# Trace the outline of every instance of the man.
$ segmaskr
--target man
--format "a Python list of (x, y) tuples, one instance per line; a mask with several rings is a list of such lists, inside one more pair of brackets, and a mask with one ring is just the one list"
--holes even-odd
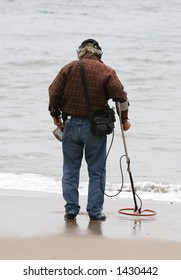
[(102, 212), (104, 200), (104, 195), (102, 189), (105, 190), (106, 176), (106, 172), (104, 167), (106, 155), (106, 135), (100, 136), (95, 136), (91, 130), (91, 124), (88, 116), (83, 88), (81, 80), (79, 60), (81, 59), (85, 72), (91, 111), (92, 112), (106, 108), (109, 99), (120, 103), (123, 127), (125, 131), (129, 129), (131, 125), (128, 119), (128, 106), (127, 95), (123, 87), (114, 70), (104, 64), (101, 60), (102, 50), (97, 41), (93, 39), (86, 39), (80, 46), (77, 51), (78, 59), (69, 63), (62, 68), (49, 88), (49, 110), (55, 125), (59, 127), (63, 132), (62, 145), (64, 162), (63, 163), (63, 175), (62, 180), (63, 196), (66, 202), (64, 220), (74, 220), (79, 212), (80, 208), (78, 186), (79, 188), (79, 175), (83, 154), (85, 152), (85, 159), (87, 164), (89, 177), (88, 196), (87, 205), (86, 209), (91, 220), (98, 221), (103, 221), (107, 218)]

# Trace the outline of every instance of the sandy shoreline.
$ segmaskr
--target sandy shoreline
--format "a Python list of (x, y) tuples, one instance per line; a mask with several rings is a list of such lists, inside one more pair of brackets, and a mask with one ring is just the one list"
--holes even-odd
[(58, 260), (56, 259), (63, 260), (146, 260), (181, 260), (181, 243), (179, 242), (158, 240), (151, 239), (149, 240), (145, 239), (139, 240), (119, 239), (121, 240), (102, 238), (97, 238), (94, 236), (86, 236), (82, 237), (78, 236), (67, 237), (62, 235), (62, 236), (39, 237), (33, 238), (4, 238), (0, 239), (0, 251), (1, 259), (8, 260)]
[(135, 259), (142, 260), (146, 259), (177, 260), (181, 260), (181, 231), (180, 204), (175, 202), (164, 202), (147, 200), (143, 202), (143, 208), (154, 209), (158, 214), (153, 217), (132, 217), (121, 215), (116, 211), (123, 207), (132, 207), (133, 203), (131, 199), (116, 198), (116, 199), (105, 198), (104, 212), (108, 219), (104, 222), (90, 222), (85, 210), (86, 200), (86, 196), (81, 196), (80, 201), (82, 208), (76, 222), (70, 222), (66, 223), (63, 218), (64, 212), (64, 202), (60, 194), (24, 192), (18, 191), (6, 191), (0, 190), (0, 218), (1, 222), (0, 235), (0, 260), (39, 259), (68, 259), (102, 259), (108, 260), (119, 259)]

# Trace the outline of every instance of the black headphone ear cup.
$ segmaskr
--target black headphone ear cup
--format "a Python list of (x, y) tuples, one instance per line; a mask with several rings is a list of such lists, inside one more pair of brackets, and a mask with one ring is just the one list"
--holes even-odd
[(103, 52), (99, 53), (101, 54), (97, 54), (97, 56), (100, 60), (101, 59)]

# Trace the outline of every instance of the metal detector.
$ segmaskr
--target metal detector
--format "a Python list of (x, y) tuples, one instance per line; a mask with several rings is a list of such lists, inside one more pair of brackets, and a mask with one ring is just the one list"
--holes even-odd
[(142, 202), (141, 205), (138, 209), (137, 201), (136, 197), (138, 197), (138, 196), (135, 191), (133, 178), (132, 175), (130, 165), (130, 159), (128, 155), (128, 152), (125, 137), (123, 124), (121, 114), (121, 107), (119, 102), (116, 102), (116, 106), (118, 111), (119, 118), (123, 143), (125, 154), (127, 165), (127, 172), (128, 170), (130, 180), (134, 203), (134, 208), (123, 208), (118, 210), (118, 213), (126, 215), (139, 216), (152, 216), (156, 215), (156, 212), (152, 210), (147, 209), (143, 210), (141, 210)]

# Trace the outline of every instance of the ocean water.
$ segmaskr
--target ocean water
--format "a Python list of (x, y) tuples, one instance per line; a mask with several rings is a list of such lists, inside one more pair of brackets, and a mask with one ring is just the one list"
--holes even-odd
[[(180, 94), (181, 82), (180, 76), (181, 68), (181, 58), (180, 54), (181, 38), (180, 26), (181, 2), (177, 0), (146, 0), (76, 1), (20, 0), (0, 0), (0, 131), (0, 189), (15, 189), (61, 192), (62, 158), (61, 143), (56, 140), (52, 133), (54, 126), (48, 111), (48, 87), (61, 67), (70, 61), (76, 59), (76, 50), (82, 41), (88, 38), (95, 38), (100, 44), (103, 50), (103, 62), (115, 69), (128, 94), (130, 103), (129, 117), (133, 127), (125, 134), (128, 151), (131, 162), (131, 169), (136, 188), (144, 197), (177, 201), (181, 201), (181, 175), (180, 171), (181, 145), (181, 132), (180, 128), (181, 118), (180, 108), (181, 100)], [(117, 118), (113, 144), (107, 162), (107, 192), (114, 193), (120, 188), (122, 181), (120, 170), (120, 158), (124, 153), (119, 122)], [(121, 195), (130, 195), (130, 186), (126, 163), (123, 157), (122, 164), (125, 186)], [(80, 190), (83, 194), (87, 193), (87, 170), (84, 160), (81, 171)], [(110, 135), (108, 141), (108, 148), (111, 141)], [(109, 104), (114, 106), (113, 102)]]

